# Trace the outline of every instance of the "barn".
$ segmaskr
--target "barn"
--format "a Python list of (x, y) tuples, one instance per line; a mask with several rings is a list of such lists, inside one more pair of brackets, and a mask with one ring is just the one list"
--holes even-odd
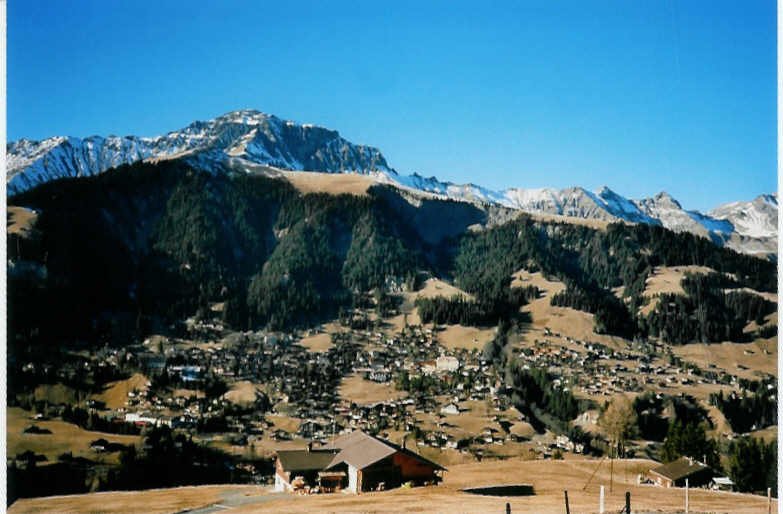
[(689, 457), (682, 457), (674, 461), (652, 469), (649, 472), (650, 477), (656, 485), (667, 487), (684, 487), (686, 479), (688, 480), (688, 485), (692, 487), (698, 487), (709, 483), (714, 475), (712, 469), (707, 465)]
[(316, 487), (323, 493), (344, 489), (356, 493), (394, 488), (408, 482), (414, 485), (439, 484), (446, 469), (414, 452), (386, 440), (358, 431), (354, 431), (340, 436), (328, 445), (312, 450), (279, 451), (276, 464), (276, 490), (311, 490)]

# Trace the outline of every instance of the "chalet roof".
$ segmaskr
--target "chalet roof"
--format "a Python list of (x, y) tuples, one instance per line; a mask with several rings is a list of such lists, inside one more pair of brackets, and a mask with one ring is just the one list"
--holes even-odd
[(316, 450), (282, 450), (277, 452), (278, 457), (284, 470), (288, 472), (322, 470), (327, 467), (334, 457), (336, 452), (333, 450), (325, 450), (320, 449)]
[(346, 445), (333, 459), (329, 465), (331, 467), (344, 462), (353, 466), (359, 469), (363, 469), (379, 461), (396, 453), (395, 449), (389, 445), (361, 432), (357, 431), (356, 434), (362, 434), (351, 439), (350, 444)]
[(706, 470), (710, 470), (709, 466), (691, 458), (681, 457), (681, 458), (669, 463), (650, 470), (652, 472), (674, 481), (683, 479)]
[(341, 450), (357, 442), (370, 437), (369, 435), (359, 430), (356, 430), (338, 435), (333, 441), (321, 447), (321, 449), (326, 449)]
[(359, 469), (363, 469), (379, 461), (396, 453), (401, 453), (440, 470), (446, 469), (436, 463), (425, 458), (413, 452), (388, 441), (377, 438), (358, 430), (339, 436), (329, 447), (341, 450), (334, 457), (328, 467), (330, 468), (342, 463), (346, 463)]

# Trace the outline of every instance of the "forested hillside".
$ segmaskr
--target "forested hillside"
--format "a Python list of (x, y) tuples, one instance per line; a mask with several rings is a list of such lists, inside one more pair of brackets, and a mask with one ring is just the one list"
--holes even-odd
[[(34, 345), (75, 339), (93, 343), (132, 341), (150, 332), (177, 331), (184, 319), (223, 301), (225, 321), (236, 329), (307, 326), (336, 316), (340, 308), (349, 308), (360, 294), (376, 288), (398, 290), (424, 272), (450, 279), (476, 299), (420, 302), (423, 318), (471, 324), (495, 324), (538, 293), (534, 290), (510, 289), (511, 275), (519, 269), (539, 270), (568, 284), (551, 302), (595, 314), (595, 331), (629, 337), (658, 336), (674, 342), (705, 341), (747, 337), (741, 327), (770, 313), (774, 307), (751, 293), (725, 293), (726, 285), (714, 279), (688, 279), (685, 297), (665, 298), (648, 317), (639, 315), (645, 281), (655, 266), (702, 265), (732, 276), (732, 286), (773, 292), (776, 282), (775, 264), (714, 246), (709, 240), (648, 225), (610, 224), (606, 230), (534, 220), (526, 215), (492, 229), (469, 231), (467, 227), (487, 222), (486, 212), (468, 203), (434, 200), (407, 201), (394, 188), (375, 186), (364, 196), (315, 194), (301, 195), (287, 181), (244, 174), (207, 174), (176, 160), (156, 164), (138, 163), (94, 177), (52, 182), (10, 199), (8, 203), (33, 209), (40, 214), (32, 235), (9, 234), (9, 340)], [(611, 289), (624, 286), (620, 298)], [(699, 323), (706, 311), (710, 323)]]
[[(472, 294), (496, 297), (509, 286), (511, 273), (521, 268), (541, 272), (566, 284), (566, 289), (551, 298), (552, 305), (569, 307), (595, 314), (595, 332), (631, 337), (659, 336), (668, 342), (739, 340), (750, 337), (742, 328), (751, 321), (760, 321), (775, 309), (775, 304), (752, 293), (740, 291), (742, 287), (764, 292), (776, 291), (776, 269), (773, 263), (716, 247), (706, 239), (649, 225), (610, 224), (604, 231), (571, 224), (545, 223), (523, 216), (500, 227), (463, 236), (453, 265), (456, 284)], [(655, 266), (693, 265), (706, 266), (718, 272), (707, 277), (688, 277), (683, 281), (686, 295), (663, 295), (650, 316), (641, 315), (638, 309), (650, 300), (643, 295), (646, 282)], [(727, 285), (724, 273), (732, 275), (731, 283)], [(617, 295), (612, 289), (622, 287), (622, 295)]]

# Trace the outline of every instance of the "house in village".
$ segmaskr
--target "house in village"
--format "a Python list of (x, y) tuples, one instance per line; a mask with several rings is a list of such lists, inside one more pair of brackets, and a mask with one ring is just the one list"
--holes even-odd
[(713, 470), (707, 465), (689, 457), (683, 457), (671, 462), (652, 469), (649, 472), (650, 477), (655, 484), (664, 487), (684, 487), (687, 479), (689, 487), (698, 487), (709, 484), (714, 475)]
[(403, 447), (361, 431), (354, 431), (337, 437), (332, 443), (317, 449), (278, 451), (275, 467), (275, 491), (329, 492), (344, 490), (357, 494), (366, 491), (373, 491), (394, 488), (408, 482), (418, 485), (436, 484), (442, 480), (443, 467)]
[(460, 364), (458, 359), (454, 356), (440, 355), (436, 360), (436, 367), (437, 371), (444, 372), (454, 372), (458, 370)]
[(446, 415), (458, 415), (460, 412), (459, 406), (457, 404), (452, 402), (440, 408), (440, 413)]

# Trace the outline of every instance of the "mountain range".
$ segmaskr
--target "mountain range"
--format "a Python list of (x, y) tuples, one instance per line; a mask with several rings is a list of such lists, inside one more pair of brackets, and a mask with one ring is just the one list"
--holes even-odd
[(256, 173), (261, 165), (265, 169), (336, 173), (358, 173), (417, 195), (451, 199), (483, 206), (493, 205), (531, 213), (590, 219), (659, 225), (677, 232), (685, 231), (708, 238), (716, 244), (751, 254), (774, 255), (777, 250), (777, 193), (762, 195), (751, 201), (723, 204), (706, 213), (686, 209), (665, 191), (645, 199), (628, 199), (606, 187), (593, 192), (581, 187), (529, 189), (513, 188), (497, 191), (473, 184), (456, 184), (414, 174), (404, 175), (391, 168), (378, 148), (354, 144), (342, 138), (337, 131), (313, 125), (296, 123), (254, 110), (232, 111), (209, 121), (196, 121), (184, 128), (156, 137), (119, 136), (54, 137), (39, 141), (21, 139), (7, 145), (7, 189), (9, 195), (15, 195), (52, 180), (95, 175), (123, 164), (179, 158), (198, 168), (214, 173), (243, 171)]

